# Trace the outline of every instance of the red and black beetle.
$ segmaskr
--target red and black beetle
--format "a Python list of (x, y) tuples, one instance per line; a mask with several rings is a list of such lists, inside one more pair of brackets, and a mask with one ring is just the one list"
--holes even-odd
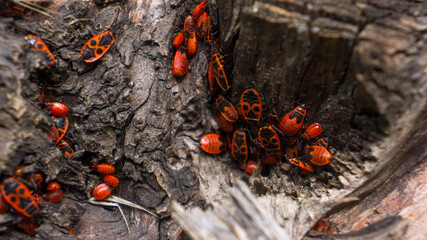
[(248, 159), (249, 151), (248, 145), (247, 136), (246, 132), (242, 129), (237, 129), (234, 133), (232, 141), (231, 154), (234, 159), (242, 166), (245, 166)]
[(114, 42), (115, 38), (112, 33), (108, 30), (104, 32), (95, 36), (88, 40), (82, 48), (80, 54), (84, 61), (87, 62), (92, 62), (96, 61), (102, 57), (108, 50)]
[(23, 215), (27, 217), (31, 217), (37, 212), (39, 211), (39, 206), (27, 186), (26, 187), (23, 183), (12, 177), (4, 180), (0, 187), (1, 193), (2, 196), (7, 203), (17, 211)]
[(211, 133), (213, 134), (208, 134), (203, 137), (200, 141), (200, 146), (204, 152), (211, 154), (218, 154), (227, 150), (227, 143), (225, 139), (221, 136), (217, 134)]
[(304, 118), (306, 113), (306, 111), (302, 106), (298, 106), (290, 112), (285, 115), (282, 119), (279, 126), (280, 131), (287, 136), (294, 136), (300, 130), (303, 125)]
[(316, 165), (320, 165), (320, 166), (328, 164), (332, 162), (333, 157), (326, 148), (320, 146), (314, 145), (312, 146), (308, 146), (305, 148), (306, 158), (311, 162)]
[(216, 120), (223, 131), (228, 133), (233, 131), (234, 129), (234, 124), (237, 122), (238, 118), (238, 113), (233, 104), (223, 97), (224, 96), (219, 96), (216, 100), (213, 106), (213, 112)]
[(254, 89), (246, 89), (242, 94), (240, 100), (239, 112), (243, 117), (243, 118), (247, 123), (252, 124), (258, 124), (260, 120), (262, 112), (262, 104), (260, 96)]

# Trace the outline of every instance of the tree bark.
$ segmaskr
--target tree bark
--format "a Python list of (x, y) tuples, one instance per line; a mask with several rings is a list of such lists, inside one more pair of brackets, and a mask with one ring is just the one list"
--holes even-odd
[[(32, 33), (45, 40), (57, 59), (55, 67), (47, 72), (46, 101), (60, 101), (70, 108), (70, 127), (66, 137), (78, 152), (70, 159), (64, 158), (43, 132), (52, 122), (37, 108), (32, 115), (17, 115), (16, 127), (6, 126), (1, 139), (14, 139), (12, 151), (2, 157), (1, 178), (11, 176), (20, 161), (30, 162), (30, 157), (49, 180), (55, 179), (65, 187), (63, 203), (43, 207), (38, 235), (62, 238), (67, 235), (68, 227), (73, 225), (79, 239), (128, 239), (127, 231), (119, 212), (83, 203), (101, 180), (90, 168), (91, 164), (107, 162), (115, 165), (120, 184), (113, 194), (141, 205), (159, 214), (163, 220), (169, 220), (172, 200), (187, 208), (197, 206), (203, 208), (214, 201), (231, 202), (230, 196), (224, 190), (241, 179), (247, 183), (253, 193), (272, 202), (291, 202), (302, 208), (305, 200), (340, 199), (348, 195), (373, 202), (394, 200), (386, 198), (408, 183), (407, 191), (415, 195), (419, 183), (425, 176), (425, 158), (427, 83), (425, 75), (427, 53), (425, 11), (421, 3), (410, 1), (252, 1), (216, 1), (219, 15), (215, 18), (226, 55), (227, 72), (232, 80), (231, 100), (237, 104), (241, 92), (248, 88), (255, 88), (262, 96), (265, 112), (276, 109), (281, 116), (297, 104), (304, 103), (308, 106), (307, 121), (322, 123), (323, 135), (331, 138), (331, 152), (334, 156), (333, 163), (304, 178), (292, 173), (284, 162), (272, 167), (269, 176), (248, 176), (228, 154), (214, 156), (203, 153), (197, 145), (203, 134), (220, 131), (211, 113), (207, 82), (207, 68), (209, 60), (209, 45), (200, 42), (197, 54), (191, 59), (188, 73), (181, 79), (173, 78), (171, 70), (174, 50), (171, 44), (173, 37), (182, 29), (184, 20), (200, 1), (146, 1), (129, 0), (111, 2), (103, 6), (92, 1), (54, 1), (48, 7), (61, 22), (31, 12), (11, 23), (28, 34)], [(301, 237), (327, 211), (332, 228), (342, 231), (359, 230), (356, 216), (365, 216), (364, 201), (330, 210), (333, 205), (326, 205), (306, 212), (299, 217), (303, 223), (295, 236)], [(125, 208), (125, 214), (130, 224), (131, 239), (175, 239), (181, 229), (174, 220), (170, 225), (140, 210)], [(117, 39), (105, 56), (95, 63), (84, 63), (79, 55), (81, 47), (91, 37), (109, 29)], [(35, 108), (36, 90), (26, 77), (33, 68), (23, 64), (34, 54), (23, 49), (22, 41), (17, 48), (23, 53), (18, 65), (22, 75), (13, 72), (12, 79), (34, 90), (29, 93), (16, 93), (29, 108)], [(16, 133), (23, 130), (23, 126), (30, 126), (31, 138), (28, 144), (19, 147), (25, 136)], [(383, 210), (381, 216), (402, 214), (404, 200), (391, 211)], [(2, 235), (12, 238), (32, 238), (15, 230)], [(411, 206), (418, 207), (424, 198), (416, 198)], [(22, 34), (14, 36), (3, 29), (1, 34), (20, 39)], [(0, 109), (0, 113), (9, 113), (13, 106)], [(275, 219), (284, 227), (287, 222), (279, 217)], [(1, 56), (11, 56), (11, 52), (3, 52)], [(1, 142), (0, 149), (9, 144)], [(380, 220), (374, 216), (369, 222)], [(420, 191), (426, 192), (424, 184)]]
[[(338, 206), (327, 215), (333, 230), (344, 233), (355, 231), (387, 216), (398, 215), (410, 219), (426, 219), (425, 211), (417, 212), (417, 208), (425, 203), (426, 187), (422, 180), (425, 176), (425, 147), (422, 143), (427, 137), (425, 130), (426, 80), (422, 73), (426, 70), (426, 22), (422, 20), (426, 13), (421, 4), (402, 1), (383, 2), (357, 1), (288, 1), (219, 1), (220, 21), (230, 23), (221, 25), (222, 41), (233, 46), (234, 58), (232, 100), (237, 103), (242, 90), (252, 87), (263, 94), (263, 99), (270, 110), (275, 109), (283, 114), (296, 106), (295, 102), (309, 104), (308, 117), (312, 122), (321, 122), (325, 136), (332, 136), (332, 147), (335, 160), (331, 165), (305, 180), (295, 176), (283, 176), (283, 168), (275, 167), (268, 178), (250, 178), (249, 182), (253, 192), (270, 197), (268, 202), (286, 202), (295, 197), (302, 207), (304, 199), (328, 197), (338, 199), (346, 195), (362, 199), (362, 201)], [(304, 227), (306, 232), (317, 220), (317, 216), (329, 210), (331, 206), (309, 213), (299, 213), (288, 218), (277, 217), (285, 229), (295, 229), (305, 224), (288, 224), (281, 219), (303, 219), (311, 223)], [(426, 232), (413, 220), (404, 238), (423, 236)], [(274, 214), (278, 209), (267, 205), (266, 209)], [(380, 208), (379, 213), (372, 210)]]

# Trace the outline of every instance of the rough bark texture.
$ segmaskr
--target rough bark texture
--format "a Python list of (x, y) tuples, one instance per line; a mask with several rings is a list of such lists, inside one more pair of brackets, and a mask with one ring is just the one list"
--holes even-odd
[[(276, 109), (282, 115), (299, 102), (308, 105), (308, 120), (324, 125), (324, 135), (332, 138), (331, 151), (334, 155), (334, 162), (306, 178), (290, 173), (287, 163), (280, 163), (271, 169), (270, 175), (249, 177), (228, 154), (209, 156), (199, 150), (198, 140), (205, 134), (219, 129), (210, 111), (206, 73), (208, 63), (209, 45), (201, 44), (195, 57), (191, 58), (189, 71), (183, 79), (175, 79), (170, 72), (174, 51), (171, 45), (172, 37), (182, 29), (183, 21), (200, 1), (148, 1), (126, 0), (98, 6), (94, 1), (54, 1), (49, 6), (63, 23), (32, 13), (14, 21), (14, 25), (45, 40), (57, 59), (56, 66), (47, 73), (46, 101), (61, 101), (69, 107), (70, 128), (67, 137), (74, 147), (80, 151), (71, 159), (64, 158), (43, 132), (51, 124), (37, 107), (35, 86), (26, 77), (38, 65), (22, 42), (1, 42), (2, 69), (0, 122), (1, 178), (13, 175), (14, 167), (22, 161), (34, 163), (49, 179), (56, 179), (64, 186), (65, 198), (61, 204), (47, 204), (42, 211), (38, 235), (65, 238), (70, 224), (75, 224), (76, 237), (83, 239), (127, 239), (127, 230), (118, 212), (83, 203), (101, 179), (90, 168), (90, 164), (105, 162), (115, 164), (121, 183), (113, 194), (137, 203), (158, 213), (165, 219), (169, 219), (172, 199), (185, 207), (202, 206), (215, 201), (231, 201), (224, 190), (241, 178), (248, 183), (252, 192), (273, 202), (291, 201), (301, 207), (305, 199), (339, 199), (357, 189), (351, 195), (376, 203), (402, 188), (407, 182), (411, 193), (415, 193), (420, 179), (425, 179), (426, 104), (427, 100), (426, 61), (427, 57), (425, 8), (422, 3), (410, 1), (298, 1), (290, 0), (257, 2), (238, 0), (217, 2), (219, 13), (218, 22), (225, 52), (233, 53), (227, 56), (228, 70), (233, 83), (230, 96), (235, 104), (243, 90), (253, 87), (261, 93), (266, 110)], [(177, 223), (167, 224), (142, 211), (124, 208), (130, 224), (132, 239), (173, 239), (179, 231)], [(90, 64), (83, 62), (79, 55), (81, 47), (91, 37), (108, 29), (112, 30), (117, 41), (102, 59)], [(348, 216), (363, 214), (362, 201), (345, 210), (337, 209), (330, 213), (330, 221), (341, 231), (359, 230)], [(330, 204), (300, 218), (307, 222), (298, 232), (298, 237), (324, 213), (330, 209)], [(11, 33), (2, 28), (2, 39), (22, 39), (23, 33)], [(32, 238), (15, 230), (1, 235), (10, 238)], [(397, 205), (392, 211), (384, 211), (385, 215), (398, 215), (403, 206)], [(7, 214), (8, 221), (2, 219), (1, 224), (13, 222), (13, 215)], [(412, 202), (415, 208), (423, 198)], [(279, 216), (278, 224), (287, 225)]]
[[(99, 175), (90, 169), (90, 164), (105, 162), (115, 164), (121, 184), (113, 193), (122, 197), (154, 210), (166, 218), (170, 215), (169, 205), (172, 198), (184, 205), (204, 205), (204, 201), (199, 192), (199, 178), (191, 164), (191, 159), (184, 141), (196, 142), (204, 130), (199, 128), (203, 119), (202, 114), (208, 114), (209, 109), (202, 103), (207, 103), (207, 92), (201, 76), (205, 71), (207, 59), (206, 50), (201, 49), (200, 54), (193, 59), (190, 72), (185, 79), (176, 80), (171, 76), (172, 37), (180, 29), (188, 11), (196, 6), (197, 2), (167, 1), (140, 2), (135, 1), (98, 5), (91, 1), (56, 1), (49, 6), (65, 24), (36, 14), (30, 14), (19, 20), (15, 20), (13, 24), (28, 33), (33, 33), (44, 40), (57, 58), (57, 62), (49, 78), (45, 101), (60, 101), (70, 108), (69, 118), (70, 126), (67, 135), (74, 148), (82, 150), (73, 159), (60, 158), (67, 163), (49, 165), (55, 172), (42, 168), (43, 173), (63, 184), (66, 192), (63, 206), (75, 204), (85, 209), (84, 213), (74, 227), (78, 238), (91, 239), (127, 239), (126, 228), (117, 210), (112, 212), (99, 207), (77, 202), (87, 199), (91, 194), (92, 190), (100, 181)], [(168, 225), (141, 211), (129, 210), (125, 213), (130, 220), (132, 239), (165, 239), (176, 235), (177, 224)], [(116, 41), (108, 53), (98, 62), (87, 65), (80, 57), (80, 49), (89, 38), (107, 29), (113, 30)], [(5, 176), (13, 175), (14, 165), (7, 172), (1, 173)], [(59, 153), (49, 140), (45, 143), (52, 148), (52, 152)], [(75, 213), (68, 213), (63, 219), (75, 218)], [(39, 147), (36, 151), (48, 151), (47, 147)], [(34, 160), (46, 162), (42, 156)], [(195, 134), (193, 141), (188, 132)]]

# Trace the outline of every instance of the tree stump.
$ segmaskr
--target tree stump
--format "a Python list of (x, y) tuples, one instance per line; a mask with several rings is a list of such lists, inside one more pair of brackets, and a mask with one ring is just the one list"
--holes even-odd
[[(56, 20), (32, 12), (10, 23), (27, 34), (34, 34), (45, 40), (57, 59), (56, 66), (46, 72), (46, 101), (60, 101), (70, 107), (68, 139), (77, 152), (71, 159), (65, 158), (42, 132), (52, 124), (36, 103), (35, 85), (27, 81), (28, 73), (42, 67), (23, 64), (34, 55), (21, 42), (15, 47), (20, 53), (20, 60), (8, 59), (13, 53), (2, 50), (3, 65), (12, 65), (21, 71), (11, 70), (9, 79), (33, 91), (16, 91), (16, 98), (5, 98), (15, 87), (1, 85), (1, 102), (20, 103), (26, 106), (24, 114), (14, 114), (15, 126), (6, 125), (0, 132), (1, 138), (13, 142), (9, 153), (2, 155), (1, 178), (11, 176), (20, 161), (31, 162), (51, 180), (56, 178), (64, 187), (64, 200), (59, 204), (47, 204), (43, 207), (38, 235), (65, 239), (70, 225), (74, 227), (78, 239), (128, 239), (127, 231), (118, 211), (84, 203), (101, 179), (90, 168), (91, 163), (110, 163), (115, 165), (120, 184), (113, 194), (141, 205), (159, 214), (163, 220), (169, 220), (172, 200), (187, 208), (195, 206), (203, 208), (215, 201), (226, 203), (231, 200), (224, 190), (233, 185), (240, 179), (246, 182), (253, 194), (275, 201), (291, 201), (301, 206), (305, 199), (340, 199), (346, 196), (357, 197), (363, 201), (331, 209), (331, 205), (300, 216), (305, 222), (296, 236), (302, 237), (312, 224), (328, 210), (331, 227), (343, 232), (356, 230), (385, 216), (399, 214), (406, 218), (413, 216), (425, 219), (425, 213), (417, 214), (402, 205), (422, 206), (423, 200), (417, 192), (426, 193), (425, 185), (416, 185), (426, 176), (425, 157), (427, 84), (426, 77), (426, 10), (420, 2), (406, 1), (255, 1), (216, 1), (219, 13), (214, 19), (218, 26), (227, 61), (227, 72), (232, 80), (231, 100), (236, 104), (242, 91), (254, 87), (262, 96), (266, 111), (276, 109), (281, 116), (301, 102), (306, 104), (308, 121), (322, 123), (325, 136), (331, 137), (331, 150), (335, 161), (306, 178), (290, 173), (288, 163), (280, 163), (273, 167), (268, 176), (248, 176), (229, 155), (211, 156), (202, 152), (198, 146), (199, 139), (206, 133), (220, 131), (211, 112), (207, 80), (210, 45), (200, 43), (198, 53), (191, 59), (188, 73), (181, 80), (172, 76), (171, 68), (174, 51), (171, 42), (176, 33), (181, 30), (185, 19), (200, 1), (110, 1), (103, 5), (93, 1), (60, 1), (51, 2), (47, 7), (54, 12)], [(131, 239), (175, 239), (181, 229), (174, 220), (170, 225), (138, 210), (125, 208), (125, 214), (130, 224)], [(79, 57), (80, 49), (89, 38), (108, 29), (114, 33), (116, 41), (104, 57), (93, 63), (86, 63)], [(407, 184), (406, 193), (417, 198), (412, 201), (407, 197), (374, 217), (364, 206), (366, 200), (373, 209), (381, 199), (384, 207), (397, 198), (388, 198)], [(1, 33), (11, 39), (22, 39), (23, 33), (2, 28)], [(2, 234), (7, 238), (31, 239), (15, 230)], [(0, 117), (21, 106), (10, 104), (0, 110)], [(350, 216), (365, 216), (369, 221), (358, 222), (358, 217), (348, 221)], [(414, 231), (416, 224), (410, 221), (408, 232)], [(29, 139), (18, 131), (31, 132)], [(9, 218), (0, 222), (11, 223), (13, 219), (9, 213)], [(413, 236), (424, 233), (421, 227)], [(5, 149), (6, 143), (1, 141), (0, 149)], [(284, 227), (283, 219), (275, 219)], [(3, 49), (12, 49), (9, 42)]]

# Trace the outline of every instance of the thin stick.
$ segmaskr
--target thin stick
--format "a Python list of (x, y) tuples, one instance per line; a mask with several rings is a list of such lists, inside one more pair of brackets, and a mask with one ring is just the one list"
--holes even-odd
[(102, 206), (117, 207), (119, 210), (125, 222), (128, 232), (128, 236), (129, 240), (131, 239), (130, 236), (131, 236), (130, 232), (130, 228), (126, 218), (123, 211), (121, 207), (118, 203), (114, 202), (99, 200), (97, 200), (93, 197), (84, 202), (92, 203), (90, 204)]
[(103, 200), (108, 201), (109, 201), (113, 202), (118, 203), (132, 207), (142, 210), (148, 213), (157, 218), (160, 218), (157, 214), (152, 212), (146, 208), (137, 204), (131, 202), (127, 200), (112, 195)]
[(128, 232), (128, 236), (129, 240), (131, 240), (131, 235), (129, 225), (122, 209), (118, 203), (117, 206), (122, 215), (123, 218), (127, 227)]

